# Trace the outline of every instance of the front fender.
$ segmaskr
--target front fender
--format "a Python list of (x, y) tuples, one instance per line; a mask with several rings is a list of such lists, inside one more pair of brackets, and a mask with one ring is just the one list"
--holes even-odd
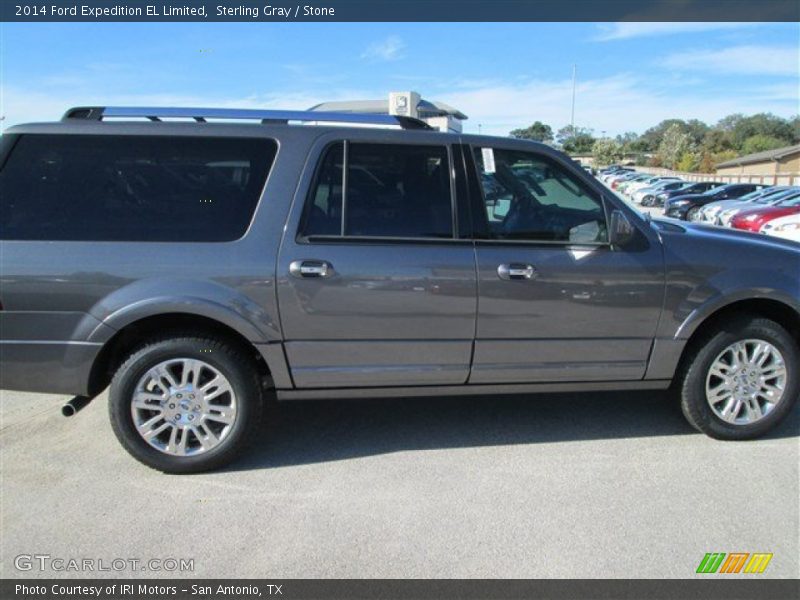
[[(800, 301), (796, 292), (792, 288), (797, 286), (796, 277), (792, 278), (788, 274), (778, 271), (771, 271), (765, 274), (764, 270), (744, 269), (740, 271), (724, 271), (693, 290), (676, 309), (674, 315), (678, 324), (673, 339), (688, 339), (705, 320), (721, 309), (743, 300), (771, 300), (779, 302), (791, 308), (800, 314)], [(749, 285), (742, 285), (743, 280)]]

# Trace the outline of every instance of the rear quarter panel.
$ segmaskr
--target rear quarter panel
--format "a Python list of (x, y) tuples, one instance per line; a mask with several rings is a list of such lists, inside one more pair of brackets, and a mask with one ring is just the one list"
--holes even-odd
[(230, 242), (84, 242), (0, 241), (0, 285), (3, 308), (0, 317), (3, 374), (1, 387), (60, 393), (85, 393), (91, 364), (101, 347), (117, 330), (143, 317), (171, 312), (195, 314), (213, 318), (229, 326), (254, 343), (267, 344), (281, 342), (274, 278), (278, 247), (291, 199), (304, 163), (307, 148), (316, 134), (289, 127), (272, 128), (235, 125), (200, 126), (189, 124), (129, 124), (83, 123), (23, 127), (22, 133), (39, 131), (50, 133), (133, 134), (272, 137), (278, 141), (278, 153), (249, 228), (241, 239)]

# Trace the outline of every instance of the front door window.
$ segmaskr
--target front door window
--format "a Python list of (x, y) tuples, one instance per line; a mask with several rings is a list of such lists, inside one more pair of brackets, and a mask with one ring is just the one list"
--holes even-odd
[(602, 200), (583, 186), (577, 179), (557, 164), (537, 155), (513, 150), (486, 148), (475, 148), (475, 157), (484, 193), (484, 203), (490, 239), (573, 243), (607, 243), (608, 237)]

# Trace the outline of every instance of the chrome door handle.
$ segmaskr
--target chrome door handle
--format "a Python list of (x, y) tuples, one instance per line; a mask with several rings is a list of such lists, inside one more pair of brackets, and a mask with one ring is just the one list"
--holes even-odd
[(502, 264), (498, 266), (497, 271), (498, 277), (505, 280), (527, 280), (534, 279), (537, 274), (536, 270), (532, 265), (526, 264), (513, 263), (509, 264)]
[(303, 278), (322, 278), (330, 276), (333, 272), (333, 267), (329, 262), (320, 260), (297, 260), (290, 263), (289, 270), (290, 274), (296, 277)]

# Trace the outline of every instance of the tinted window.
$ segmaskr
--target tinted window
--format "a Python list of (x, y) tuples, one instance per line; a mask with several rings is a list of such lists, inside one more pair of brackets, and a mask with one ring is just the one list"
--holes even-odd
[(448, 238), (453, 236), (453, 223), (448, 154), (446, 147), (430, 146), (347, 143), (346, 178), (343, 178), (344, 150), (341, 144), (331, 147), (323, 158), (312, 189), (306, 214), (306, 224), (303, 231), (306, 236), (339, 235), (362, 237)]
[(276, 143), (265, 139), (144, 136), (22, 135), (0, 175), (0, 219), (4, 239), (39, 240), (151, 241), (177, 242), (198, 241), (231, 241), (243, 235), (251, 219), (276, 152)]
[(475, 155), (483, 187), (485, 211), (491, 237), (495, 239), (515, 239), (537, 241), (553, 241), (577, 243), (607, 242), (607, 231), (602, 201), (586, 189), (580, 181), (560, 166), (536, 155), (524, 152), (483, 148), (476, 148)]
[(307, 235), (340, 235), (342, 230), (342, 190), (343, 178), (342, 174), (343, 156), (343, 144), (339, 143), (329, 148), (318, 168), (310, 199), (306, 207), (306, 221), (305, 231)]

